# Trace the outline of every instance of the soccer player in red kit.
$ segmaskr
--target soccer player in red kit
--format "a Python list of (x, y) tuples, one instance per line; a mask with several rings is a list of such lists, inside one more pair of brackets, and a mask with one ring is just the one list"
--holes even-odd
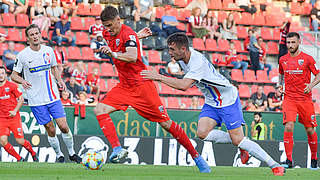
[[(290, 32), (287, 37), (286, 43), (289, 53), (281, 57), (279, 61), (280, 84), (283, 85), (285, 90), (283, 106), (283, 123), (285, 127), (284, 132), (284, 143), (287, 159), (283, 167), (292, 168), (293, 166), (292, 152), (293, 148), (293, 132), (297, 114), (298, 114), (298, 121), (304, 125), (308, 138), (308, 143), (311, 150), (311, 168), (317, 168), (317, 135), (314, 129), (317, 125), (313, 102), (312, 101), (312, 88), (320, 82), (320, 78), (319, 69), (317, 68), (315, 60), (309, 55), (299, 50), (300, 35), (295, 32)], [(311, 83), (311, 74), (312, 72), (315, 76), (314, 80)]]
[(201, 173), (208, 173), (212, 171), (204, 160), (194, 148), (186, 134), (180, 126), (170, 119), (165, 108), (162, 104), (155, 85), (152, 80), (144, 79), (140, 74), (140, 72), (147, 69), (145, 65), (143, 64), (141, 56), (140, 45), (137, 34), (129, 27), (121, 23), (117, 9), (111, 6), (107, 6), (101, 13), (101, 20), (106, 29), (103, 33), (103, 35), (109, 45), (100, 48), (102, 53), (110, 54), (118, 71), (120, 82), (113, 88), (106, 95), (97, 105), (94, 111), (101, 128), (104, 134), (109, 141), (113, 149), (111, 156), (109, 158), (111, 162), (116, 163), (127, 156), (128, 152), (122, 148), (118, 139), (114, 124), (109, 114), (115, 111), (121, 110), (125, 111), (129, 105), (135, 109), (139, 115), (151, 121), (159, 123), (162, 127), (172, 134), (173, 137), (186, 148), (194, 160)]
[[(24, 135), (23, 133), (21, 120), (19, 110), (22, 105), (25, 99), (22, 97), (22, 93), (17, 90), (17, 85), (13, 83), (6, 80), (6, 73), (5, 68), (1, 66), (0, 69), (0, 143), (8, 153), (16, 158), (18, 162), (25, 161), (15, 150), (12, 145), (8, 141), (8, 136), (10, 136), (10, 131), (12, 131), (16, 140), (16, 142), (22, 146), (29, 151), (34, 161), (38, 161), (38, 159), (35, 151), (33, 151), (32, 147), (29, 141), (24, 139)], [(18, 98), (18, 103), (17, 101)]]

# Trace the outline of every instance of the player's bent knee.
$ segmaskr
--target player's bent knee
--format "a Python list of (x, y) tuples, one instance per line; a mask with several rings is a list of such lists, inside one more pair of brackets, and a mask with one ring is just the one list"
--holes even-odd
[(197, 132), (197, 136), (202, 140), (204, 139), (208, 136), (208, 132), (207, 132), (203, 130), (199, 130), (198, 128)]
[(16, 138), (16, 142), (20, 145), (23, 145), (25, 141), (23, 138), (19, 138), (17, 140)]

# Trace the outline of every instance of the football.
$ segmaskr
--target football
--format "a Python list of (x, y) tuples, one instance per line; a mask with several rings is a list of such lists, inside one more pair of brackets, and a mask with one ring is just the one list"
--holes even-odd
[(93, 170), (97, 170), (101, 169), (102, 165), (103, 167), (104, 162), (103, 155), (101, 153), (93, 151), (90, 151), (88, 152), (83, 156), (81, 164), (87, 169)]

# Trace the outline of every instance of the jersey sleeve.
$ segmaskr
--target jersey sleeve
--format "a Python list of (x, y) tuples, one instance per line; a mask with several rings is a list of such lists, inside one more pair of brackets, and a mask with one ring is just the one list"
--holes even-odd
[(282, 58), (280, 58), (279, 62), (279, 66), (278, 70), (279, 68), (279, 73), (283, 75), (284, 73), (282, 65)]
[(23, 69), (23, 58), (22, 58), (20, 53), (19, 53), (16, 58), (13, 69), (13, 71), (15, 71), (19, 73), (21, 73)]
[(16, 84), (12, 84), (12, 90), (13, 88), (12, 93), (16, 99), (17, 98), (20, 97), (22, 94), (23, 93), (18, 90), (18, 86)]
[(319, 72), (319, 70), (313, 57), (310, 56), (309, 61), (309, 67), (311, 71), (314, 75), (317, 75)]
[(135, 32), (133, 30), (131, 31), (126, 31), (122, 37), (123, 42), (125, 47), (137, 47), (137, 40), (138, 38)]

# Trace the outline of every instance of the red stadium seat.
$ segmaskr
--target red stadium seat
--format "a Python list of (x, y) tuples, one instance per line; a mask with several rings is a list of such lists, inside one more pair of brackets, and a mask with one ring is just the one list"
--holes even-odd
[(266, 44), (268, 45), (267, 54), (279, 54), (278, 44), (275, 42), (270, 41)]
[(273, 31), (273, 39), (271, 40), (280, 40), (280, 36), (281, 32), (280, 34), (280, 29), (276, 28), (274, 28)]
[(168, 86), (163, 83), (161, 83), (161, 89), (160, 94), (174, 94), (174, 89)]
[(253, 70), (246, 69), (248, 70), (245, 70), (244, 75), (244, 82), (256, 82), (256, 78), (255, 73)]
[(219, 48), (217, 48), (217, 44), (215, 39), (206, 39), (205, 45), (206, 47), (206, 51), (215, 51)]
[(241, 16), (240, 12), (232, 12), (232, 15), (233, 13), (235, 23), (238, 24), (241, 18), (240, 16)]
[(193, 47), (197, 50), (203, 51), (206, 50), (203, 40), (200, 38), (193, 38)]
[(23, 50), (25, 47), (25, 45), (24, 44), (16, 43), (15, 44), (15, 50), (19, 52)]
[(251, 88), (251, 95), (255, 93), (255, 91), (256, 93), (258, 89), (258, 85), (252, 85)]
[(71, 30), (85, 30), (83, 26), (81, 17), (71, 17), (71, 28), (70, 26)]
[(190, 98), (181, 98), (180, 101), (181, 99), (181, 104), (185, 104), (185, 107), (188, 108), (190, 107), (192, 103), (192, 99)]
[(212, 63), (214, 64), (218, 64), (220, 67), (220, 65), (224, 66), (228, 64), (226, 63), (225, 63), (224, 59), (222, 55), (223, 54), (213, 53), (212, 56)]
[(158, 51), (154, 50), (150, 50), (149, 49), (148, 54), (149, 63), (163, 63), (165, 62), (161, 61), (160, 53)]
[(101, 11), (102, 13), (102, 8), (100, 4), (98, 4), (92, 3), (91, 5), (90, 14), (93, 16), (100, 16)]
[(235, 47), (235, 48), (238, 53), (245, 52), (242, 47), (241, 42), (238, 40), (232, 40), (233, 43), (234, 41)]
[(218, 51), (223, 51), (224, 52), (229, 50), (229, 44), (228, 40), (224, 39), (219, 39), (218, 42)]
[(92, 62), (90, 62), (86, 65), (88, 65), (88, 74), (91, 73), (92, 73), (93, 68), (98, 68), (99, 72), (100, 75), (100, 67), (98, 63)]
[(241, 20), (240, 18), (239, 24), (250, 25), (254, 24), (253, 23), (253, 19), (251, 14), (246, 12), (243, 12), (241, 15)]
[(231, 10), (236, 8), (231, 8), (230, 9), (229, 4), (233, 4), (233, 0), (223, 0), (222, 5), (223, 9), (227, 10)]
[(291, 2), (291, 12), (290, 10), (291, 14), (296, 14), (300, 15), (304, 12), (303, 11), (302, 7), (299, 2)]
[(106, 80), (107, 84), (107, 90), (109, 91), (119, 83), (120, 82), (116, 79), (108, 79)]
[(94, 24), (95, 24), (95, 19), (91, 17), (85, 17), (84, 20), (84, 28), (85, 30), (89, 30), (90, 26)]
[(112, 66), (112, 64), (108, 63), (102, 63), (101, 66), (101, 75), (104, 76), (110, 76), (114, 77), (116, 76), (116, 72), (114, 72), (114, 70)]
[(108, 91), (105, 80), (104, 79), (100, 79), (99, 84), (101, 93), (102, 92), (107, 92)]
[(225, 19), (229, 16), (228, 15), (225, 11), (219, 11), (218, 14), (218, 23), (222, 23), (224, 19)]
[(274, 81), (278, 80), (279, 72), (278, 68), (273, 68), (269, 73), (269, 78), (272, 82), (276, 82)]
[(9, 28), (8, 31), (8, 35), (7, 40), (12, 41), (22, 41), (19, 30), (15, 28)]
[(239, 88), (239, 96), (242, 98), (250, 98), (250, 90), (248, 86), (249, 85), (241, 84), (240, 84), (238, 88)]
[(254, 16), (253, 21), (253, 25), (260, 26), (266, 25), (265, 24), (265, 18), (263, 14), (261, 13), (256, 13)]
[(302, 4), (303, 12), (301, 12), (305, 15), (309, 15), (311, 12), (312, 8), (312, 4), (308, 2), (303, 2)]
[(220, 0), (211, 0), (208, 6), (208, 9), (214, 9), (221, 10), (222, 8), (222, 1)]
[(90, 5), (88, 4), (80, 3), (82, 4), (78, 4), (77, 13), (77, 15), (86, 15), (84, 16), (88, 15), (91, 15), (90, 9)]
[(174, 97), (169, 97), (167, 98), (168, 104), (168, 108), (180, 108), (180, 106), (178, 98)]
[(261, 30), (261, 37), (265, 40), (273, 40), (273, 35), (272, 37), (271, 30), (273, 29), (262, 27)]
[(265, 19), (266, 24), (264, 25), (271, 26), (281, 26), (281, 23), (282, 25), (284, 19), (283, 19), (282, 15), (276, 14), (266, 14)]
[(168, 15), (176, 17), (180, 16), (179, 15), (179, 13), (177, 9), (176, 8), (172, 8), (168, 11)]
[(275, 88), (272, 86), (264, 86), (264, 92), (267, 96), (270, 92), (275, 92)]
[(179, 23), (178, 26), (176, 26), (179, 30), (186, 31), (186, 27), (184, 23)]
[(183, 21), (187, 21), (187, 17), (188, 19), (191, 15), (191, 11), (190, 10), (182, 9), (180, 10), (179, 11), (179, 16), (177, 18), (178, 20)]
[(247, 29), (243, 26), (237, 26), (237, 37), (241, 39), (244, 39), (248, 37)]
[(232, 69), (231, 72), (231, 79), (238, 82), (244, 82), (242, 71), (243, 70), (237, 69)]
[(186, 7), (187, 5), (186, 1), (184, 0), (174, 0), (174, 5), (177, 6), (182, 7)]
[(161, 19), (163, 15), (164, 16), (165, 15), (165, 11), (164, 7), (157, 7), (156, 10), (156, 18)]
[(90, 45), (88, 34), (89, 33), (83, 32), (76, 32), (76, 44), (81, 45)]
[(95, 60), (94, 54), (93, 50), (89, 47), (83, 47), (82, 50), (82, 59), (85, 60)]
[(81, 59), (82, 55), (81, 55), (79, 47), (74, 46), (76, 47), (69, 46), (71, 47), (68, 47), (68, 59)]
[(16, 19), (17, 19), (17, 23), (16, 26), (21, 27), (27, 27), (29, 24), (29, 19), (28, 15), (24, 14), (17, 14)]
[(257, 82), (264, 83), (270, 83), (271, 82), (268, 78), (267, 71), (263, 70), (257, 70)]
[(3, 22), (3, 26), (16, 26), (15, 15), (10, 13), (3, 13), (2, 15), (2, 19), (4, 20)]
[(186, 91), (185, 90), (185, 95), (202, 95), (202, 94), (196, 86), (192, 86), (194, 87), (190, 88)]

